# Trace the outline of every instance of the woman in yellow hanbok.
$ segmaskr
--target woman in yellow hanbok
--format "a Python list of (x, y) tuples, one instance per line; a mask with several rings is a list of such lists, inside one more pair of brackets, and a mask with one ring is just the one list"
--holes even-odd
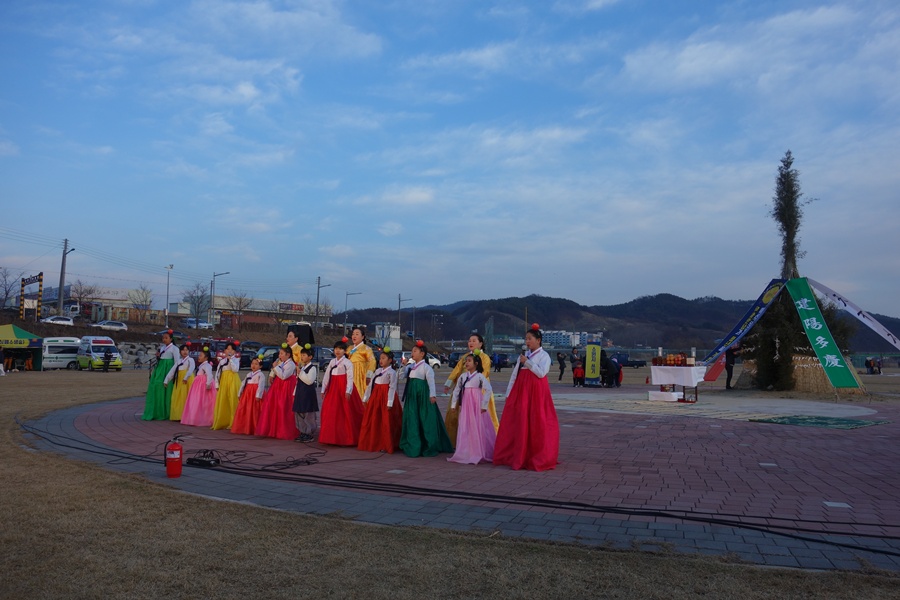
[(376, 362), (373, 351), (366, 344), (367, 340), (364, 331), (359, 327), (353, 327), (351, 335), (351, 347), (347, 350), (347, 355), (350, 359), (353, 365), (353, 370), (354, 384), (361, 399), (365, 394), (365, 392), (376, 368)]
[(170, 420), (177, 421), (181, 420), (186, 399), (194, 379), (195, 363), (194, 359), (189, 356), (189, 347), (183, 344), (180, 348), (180, 361), (176, 361), (172, 368), (167, 375), (164, 381), (164, 386), (173, 385), (171, 400)]
[(239, 359), (236, 355), (235, 343), (229, 342), (226, 346), (223, 357), (219, 361), (216, 373), (217, 393), (212, 429), (216, 430), (230, 428), (239, 403), (239, 391), (241, 382), (239, 375)]
[[(469, 352), (461, 356), (457, 364), (449, 376), (444, 386), (444, 394), (448, 393), (458, 379), (465, 371), (465, 358), (472, 355), (481, 360), (484, 376), (489, 379), (491, 371), (491, 363), (490, 358), (484, 350), (484, 339), (480, 334), (474, 333), (469, 336), (468, 345)], [(452, 443), (456, 446), (460, 406), (454, 408), (448, 406), (445, 418), (445, 427)], [(495, 430), (499, 429), (499, 424), (493, 394), (491, 394), (488, 406), (488, 411)]]

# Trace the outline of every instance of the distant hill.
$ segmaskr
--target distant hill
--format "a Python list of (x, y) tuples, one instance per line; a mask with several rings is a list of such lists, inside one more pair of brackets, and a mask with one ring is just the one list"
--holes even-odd
[[(694, 346), (701, 350), (711, 348), (717, 339), (724, 337), (753, 304), (752, 300), (725, 300), (715, 297), (705, 297), (689, 300), (670, 294), (659, 294), (652, 296), (643, 296), (622, 304), (585, 306), (566, 299), (535, 295), (485, 300), (459, 301), (448, 305), (420, 307), (415, 310), (417, 336), (427, 339), (463, 339), (473, 330), (484, 331), (488, 319), (493, 317), (495, 334), (522, 335), (529, 323), (539, 322), (543, 329), (596, 332), (601, 331), (617, 345), (627, 347), (643, 346), (687, 349)], [(853, 352), (886, 352), (894, 349), (869, 329), (859, 324), (851, 341)], [(350, 323), (396, 322), (397, 310), (374, 308), (350, 311), (347, 318)], [(894, 333), (900, 335), (900, 319), (879, 315), (873, 315)], [(402, 330), (412, 330), (413, 310), (404, 308)], [(855, 321), (849, 314), (845, 317)]]

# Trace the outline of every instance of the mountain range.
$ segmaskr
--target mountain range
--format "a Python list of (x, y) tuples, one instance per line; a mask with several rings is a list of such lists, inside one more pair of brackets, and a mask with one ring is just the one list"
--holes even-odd
[[(585, 306), (567, 299), (535, 295), (497, 299), (458, 301), (448, 305), (404, 308), (402, 312), (402, 327), (404, 331), (415, 330), (416, 336), (427, 340), (440, 339), (462, 339), (474, 330), (484, 333), (488, 319), (493, 318), (494, 335), (521, 336), (530, 323), (537, 322), (545, 330), (585, 331), (590, 333), (603, 332), (604, 338), (621, 347), (663, 347), (668, 349), (709, 348), (728, 333), (753, 304), (753, 300), (726, 300), (715, 297), (703, 297), (690, 300), (670, 294), (663, 293), (651, 296), (643, 296), (622, 304)], [(852, 352), (896, 352), (895, 348), (846, 313), (840, 315), (858, 324), (851, 340)], [(396, 322), (397, 311), (385, 308), (349, 310), (347, 323)], [(876, 319), (895, 334), (900, 334), (900, 319), (882, 315), (872, 314)]]

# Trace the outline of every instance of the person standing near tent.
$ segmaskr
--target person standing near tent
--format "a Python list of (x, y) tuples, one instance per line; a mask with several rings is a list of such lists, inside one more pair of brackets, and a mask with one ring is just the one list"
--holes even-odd
[(6, 375), (5, 368), (5, 354), (2, 346), (0, 346), (0, 376), (4, 376)]
[(727, 390), (734, 389), (732, 385), (731, 386), (736, 355), (740, 353), (740, 347), (736, 345), (731, 345), (725, 352), (726, 387)]

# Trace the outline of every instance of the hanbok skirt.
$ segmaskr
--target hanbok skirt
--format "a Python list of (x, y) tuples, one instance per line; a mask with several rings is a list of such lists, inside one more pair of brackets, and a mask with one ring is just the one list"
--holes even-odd
[(455, 454), (446, 460), (466, 464), (475, 464), (492, 461), (497, 434), (490, 416), (489, 412), (481, 413), (481, 406), (482, 392), (481, 388), (468, 388), (464, 390), (459, 408), (459, 424)]
[(365, 451), (394, 453), (399, 448), (402, 425), (403, 411), (399, 398), (396, 393), (392, 407), (387, 407), (389, 384), (375, 384), (369, 400), (366, 405), (357, 449)]
[(351, 396), (348, 400), (346, 394), (347, 379), (345, 374), (331, 376), (327, 390), (322, 402), (321, 415), (321, 424), (318, 441), (324, 444), (343, 446), (357, 446), (359, 442), (360, 432), (364, 411), (362, 402), (354, 384)]
[(215, 430), (229, 428), (232, 424), (233, 419), (236, 412), (239, 400), (240, 378), (236, 372), (229, 370), (223, 370), (220, 375), (219, 380), (219, 384), (212, 428)]
[(183, 373), (177, 373), (171, 384), (173, 388), (171, 398), (171, 406), (169, 419), (175, 421), (181, 420), (187, 396), (193, 382), (195, 376), (191, 373), (186, 382), (182, 381)]
[(213, 420), (213, 414), (216, 402), (216, 391), (213, 384), (207, 390), (207, 381), (205, 373), (200, 373), (195, 377), (187, 396), (181, 420), (181, 424), (205, 427), (211, 427)]
[(408, 379), (405, 395), (405, 404), (402, 417), (402, 428), (400, 444), (400, 448), (408, 457), (435, 456), (441, 452), (453, 452), (453, 446), (447, 434), (443, 419), (436, 403), (432, 404), (430, 400), (428, 383), (424, 380), (418, 379)]
[(165, 377), (174, 365), (174, 359), (160, 359), (151, 373), (145, 400), (145, 408), (142, 417), (143, 420), (168, 420), (170, 411), (172, 388), (164, 385)]
[(294, 440), (301, 434), (297, 428), (292, 410), (292, 406), (294, 398), (294, 389), (297, 383), (297, 378), (292, 376), (286, 379), (275, 377), (272, 384), (264, 395), (256, 428), (255, 435), (287, 440)]
[(261, 409), (262, 399), (257, 399), (256, 395), (259, 387), (258, 384), (246, 384), (241, 394), (238, 406), (231, 428), (231, 433), (240, 434), (254, 435), (256, 431)]
[(495, 465), (507, 465), (514, 469), (524, 469), (538, 471), (553, 469), (558, 464), (559, 440), (559, 425), (549, 386), (547, 376), (540, 378), (527, 369), (520, 368), (512, 389), (506, 400), (496, 441), (493, 461)]

